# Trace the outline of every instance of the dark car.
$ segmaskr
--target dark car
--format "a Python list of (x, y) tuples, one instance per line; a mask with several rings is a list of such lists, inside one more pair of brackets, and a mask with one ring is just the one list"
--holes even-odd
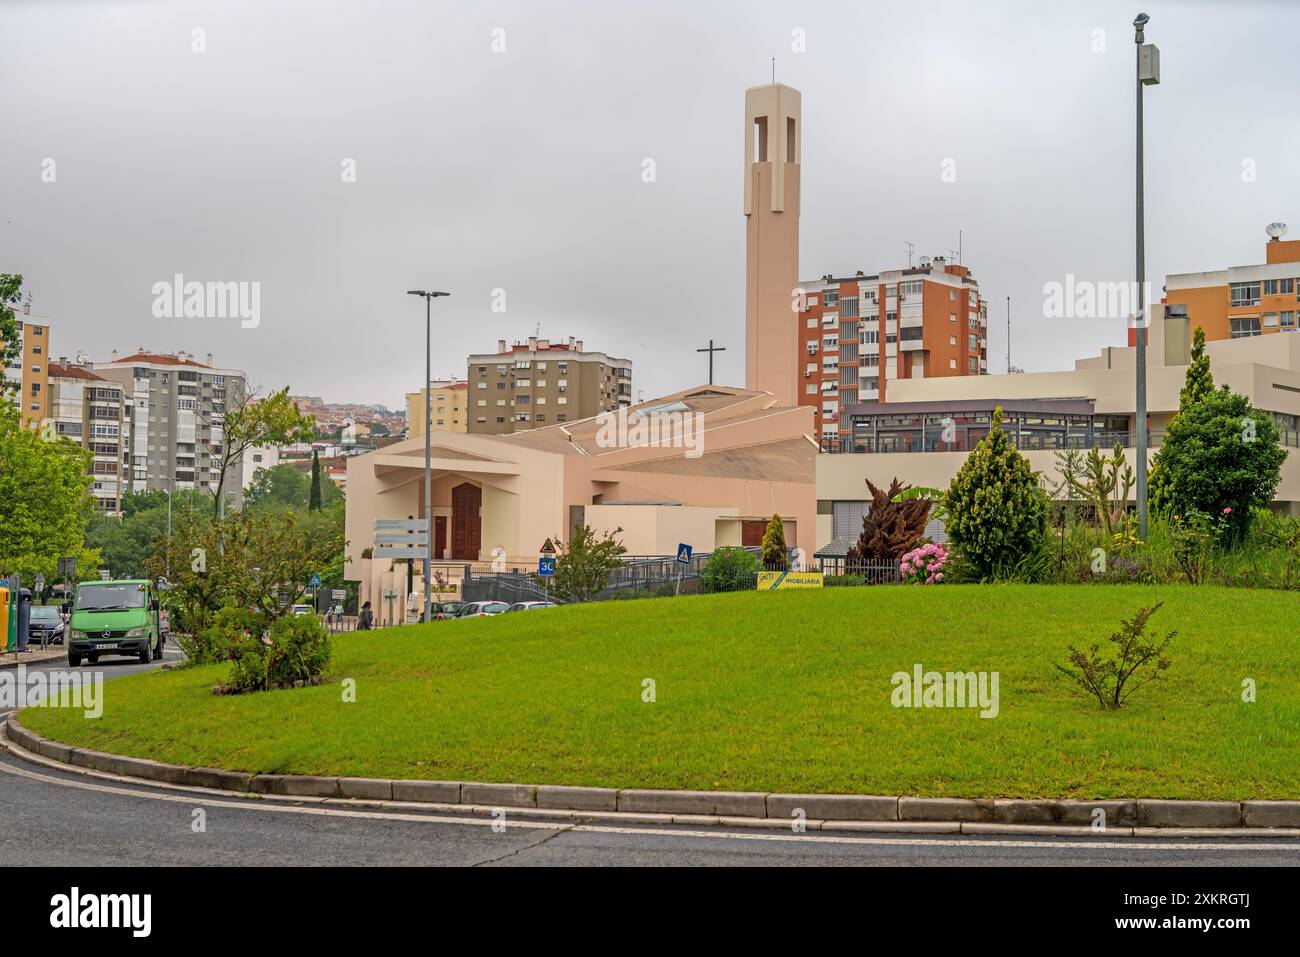
[(62, 644), (64, 640), (65, 628), (60, 606), (56, 605), (32, 605), (30, 609), (28, 640), (30, 644)]

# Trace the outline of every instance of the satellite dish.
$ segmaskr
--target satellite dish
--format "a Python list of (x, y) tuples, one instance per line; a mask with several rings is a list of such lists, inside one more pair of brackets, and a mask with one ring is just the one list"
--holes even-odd
[(1266, 233), (1273, 239), (1277, 239), (1286, 234), (1288, 228), (1286, 224), (1281, 222), (1272, 222), (1266, 228)]

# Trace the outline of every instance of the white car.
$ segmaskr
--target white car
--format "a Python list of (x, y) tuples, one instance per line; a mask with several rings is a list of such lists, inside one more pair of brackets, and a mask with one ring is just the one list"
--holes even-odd
[(312, 614), (315, 612), (311, 605), (304, 604), (294, 604), (291, 609), (291, 616), (296, 617)]
[(507, 612), (529, 611), (557, 607), (555, 602), (535, 600), (515, 603), (508, 608)]
[(509, 607), (506, 602), (494, 601), (479, 601), (469, 603), (463, 606), (455, 615), (455, 619), (494, 616), (507, 611)]

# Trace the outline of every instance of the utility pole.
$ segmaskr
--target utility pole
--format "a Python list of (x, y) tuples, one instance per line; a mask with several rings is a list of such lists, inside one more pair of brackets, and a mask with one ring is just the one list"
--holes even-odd
[(707, 348), (696, 349), (697, 353), (708, 353), (708, 384), (713, 385), (713, 355), (715, 352), (726, 351), (725, 347), (715, 347), (711, 338)]
[(431, 605), (431, 557), (433, 548), (434, 526), (431, 497), (431, 369), (431, 299), (448, 296), (449, 293), (437, 291), (410, 290), (407, 294), (420, 296), (426, 299), (426, 368), (425, 383), (426, 403), (424, 427), (425, 439), (424, 470), (424, 505), (426, 521), (426, 544), (423, 562), (424, 600), (422, 621), (428, 621)]
[(1007, 373), (1011, 374), (1011, 306), (1010, 308), (1011, 297), (1007, 295), (1006, 300), (1007, 341)]
[(1150, 17), (1141, 12), (1134, 20), (1136, 52), (1136, 286), (1137, 311), (1135, 335), (1136, 357), (1136, 405), (1135, 414), (1136, 448), (1136, 499), (1139, 526), (1138, 537), (1145, 542), (1147, 537), (1148, 515), (1147, 347), (1147, 328), (1145, 295), (1143, 102), (1144, 86), (1159, 84), (1159, 51), (1155, 46), (1144, 42), (1144, 29)]

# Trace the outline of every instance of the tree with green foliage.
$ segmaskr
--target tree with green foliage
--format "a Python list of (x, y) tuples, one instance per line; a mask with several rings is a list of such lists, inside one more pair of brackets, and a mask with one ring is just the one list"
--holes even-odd
[(0, 273), (0, 402), (12, 401), (20, 390), (20, 384), (11, 380), (3, 374), (5, 369), (21, 360), (21, 349), (16, 317), (11, 305), (20, 302), (23, 279), (21, 275)]
[(171, 540), (155, 550), (145, 563), (151, 577), (166, 575), (165, 556), (170, 552), (170, 580), (174, 587), (167, 594), (168, 599), (182, 614), (187, 632), (199, 632), (209, 627), (216, 612), (225, 607), (253, 608), (271, 620), (285, 613), (306, 591), (311, 574), (320, 573), (343, 555), (345, 542), (341, 515), (322, 513), (244, 511), (219, 519), (188, 513), (180, 517)]
[(592, 601), (605, 587), (611, 574), (622, 565), (622, 557), (628, 549), (615, 537), (623, 532), (621, 527), (600, 537), (587, 525), (575, 525), (567, 542), (561, 541), (557, 535), (553, 540), (556, 550), (556, 573), (551, 577), (550, 588), (557, 597), (570, 602)]
[(1158, 506), (1178, 516), (1195, 512), (1224, 517), (1232, 538), (1239, 538), (1247, 529), (1253, 508), (1268, 508), (1279, 483), (1287, 452), (1280, 444), (1279, 430), (1270, 413), (1254, 408), (1246, 397), (1234, 393), (1225, 385), (1186, 407), (1170, 423), (1154, 461), (1162, 477)]
[(741, 547), (724, 546), (716, 549), (705, 562), (700, 574), (701, 590), (705, 593), (713, 593), (749, 590), (755, 587), (757, 567), (757, 558), (752, 553)]
[(1209, 358), (1206, 352), (1206, 336), (1203, 328), (1198, 327), (1194, 333), (1190, 364), (1187, 371), (1184, 386), (1180, 392), (1180, 412), (1214, 392), (1214, 385)]
[(994, 578), (1015, 573), (1022, 563), (1040, 553), (1044, 545), (1048, 505), (1046, 495), (1028, 461), (1015, 447), (1002, 427), (1002, 411), (999, 406), (995, 411), (989, 433), (968, 456), (944, 495), (947, 531), (951, 543), (967, 566), (981, 578)]
[(789, 568), (789, 562), (783, 524), (779, 514), (774, 514), (767, 525), (763, 536), (761, 548), (763, 567), (769, 570), (785, 570)]
[(22, 426), (20, 412), (14, 404), (0, 398), (0, 572), (16, 573), (29, 580), (39, 573), (52, 581), (55, 577), (59, 557), (77, 557), (79, 570), (96, 567), (99, 553), (85, 548), (84, 529), (93, 512), (89, 475), (91, 453), (63, 437), (48, 440), (37, 432)]
[(216, 464), (220, 471), (213, 502), (213, 517), (221, 514), (226, 481), (234, 463), (253, 447), (264, 445), (280, 445), (311, 441), (315, 434), (315, 417), (302, 413), (290, 396), (288, 386), (259, 399), (255, 390), (247, 393), (226, 412), (221, 425), (222, 436), (221, 453)]
[(313, 447), (308, 511), (319, 511), (321, 507), (321, 469), (318, 451)]

